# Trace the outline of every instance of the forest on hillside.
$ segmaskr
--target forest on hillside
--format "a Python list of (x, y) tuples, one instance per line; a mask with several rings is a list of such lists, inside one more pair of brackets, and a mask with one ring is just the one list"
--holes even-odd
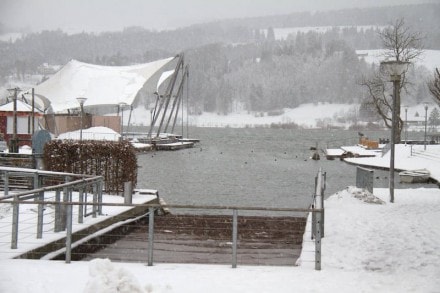
[[(360, 77), (368, 74), (374, 69), (355, 54), (355, 49), (379, 49), (381, 45), (378, 35), (379, 27), (387, 25), (399, 17), (404, 17), (407, 24), (415, 31), (420, 31), (425, 35), (424, 44), (426, 49), (440, 49), (440, 4), (420, 5), (358, 9), (313, 13), (297, 13), (279, 16), (226, 20), (167, 31), (153, 31), (138, 27), (130, 27), (118, 32), (68, 34), (60, 30), (29, 33), (14, 41), (0, 42), (0, 85), (11, 79), (25, 79), (26, 75), (42, 74), (42, 64), (63, 65), (72, 59), (90, 63), (115, 66), (148, 62), (184, 52), (186, 62), (191, 67), (189, 80), (191, 109), (198, 112), (208, 111), (224, 114), (237, 110), (260, 111), (276, 111), (286, 107), (295, 107), (302, 103), (319, 102), (347, 103), (360, 102), (364, 94), (359, 82)], [(426, 79), (432, 74), (416, 67), (412, 71), (413, 83), (408, 95), (412, 101), (419, 101), (426, 97)], [(276, 39), (274, 29), (301, 26), (333, 26), (330, 30), (321, 33), (311, 31), (289, 36), (285, 39)], [(5, 25), (0, 25), (0, 33), (8, 31)], [(368, 28), (359, 29), (354, 26), (372, 26)]]

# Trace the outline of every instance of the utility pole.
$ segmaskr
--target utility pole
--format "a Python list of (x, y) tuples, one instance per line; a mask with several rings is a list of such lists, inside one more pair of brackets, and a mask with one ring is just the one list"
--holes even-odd
[(35, 131), (35, 92), (33, 87), (32, 89), (32, 122), (31, 120), (32, 133), (31, 131), (32, 135), (33, 135)]
[(8, 89), (9, 92), (13, 92), (13, 128), (12, 139), (9, 140), (9, 152), (12, 153), (18, 153), (18, 149), (17, 130), (17, 96), (19, 88), (17, 87), (16, 87), (12, 89)]

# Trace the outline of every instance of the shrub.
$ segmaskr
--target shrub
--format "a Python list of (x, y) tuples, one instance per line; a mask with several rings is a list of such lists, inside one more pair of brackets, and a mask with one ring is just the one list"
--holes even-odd
[(80, 142), (70, 140), (66, 141), (54, 140), (45, 144), (43, 157), (44, 165), (46, 170), (79, 174), (96, 175), (104, 177), (104, 188), (108, 193), (117, 194), (123, 191), (124, 183), (130, 180), (135, 188), (137, 181), (137, 160), (135, 148), (127, 141), (119, 142), (85, 141)]

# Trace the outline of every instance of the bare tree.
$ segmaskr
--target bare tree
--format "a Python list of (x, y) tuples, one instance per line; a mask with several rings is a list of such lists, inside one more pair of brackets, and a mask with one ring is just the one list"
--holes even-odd
[(434, 75), (434, 79), (429, 81), (428, 82), (428, 87), (430, 92), (438, 104), (440, 105), (440, 72), (438, 68), (436, 68)]
[[(386, 50), (383, 55), (385, 60), (390, 59), (400, 61), (414, 62), (423, 52), (422, 43), (422, 37), (420, 33), (416, 32), (411, 32), (409, 28), (405, 25), (404, 19), (398, 19), (387, 28), (379, 33), (383, 45)], [(379, 69), (370, 77), (363, 77), (360, 84), (366, 87), (368, 91), (369, 104), (373, 105), (387, 127), (391, 129), (392, 111), (393, 106), (392, 97), (389, 93), (392, 89), (392, 84), (388, 82), (390, 78), (388, 74)], [(396, 99), (396, 103), (397, 121), (397, 130), (394, 142), (400, 142), (400, 139), (403, 123), (400, 117), (400, 99)], [(406, 91), (409, 84), (405, 72), (402, 76), (399, 90), (399, 98), (402, 90)]]

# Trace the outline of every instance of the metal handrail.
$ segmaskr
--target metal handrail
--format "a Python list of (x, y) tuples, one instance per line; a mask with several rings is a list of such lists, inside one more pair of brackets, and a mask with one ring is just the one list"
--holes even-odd
[[(0, 197), (0, 202), (4, 200), (15, 198), (19, 198), (26, 195), (39, 193), (42, 192), (58, 190), (64, 188), (73, 186), (81, 184), (82, 185), (86, 185), (98, 182), (104, 179), (103, 178), (102, 176), (94, 176), (96, 177), (87, 178), (73, 181), (60, 184), (56, 185), (29, 190), (15, 193), (11, 195)], [(35, 201), (31, 204), (42, 203), (46, 204), (49, 202), (45, 201), (39, 202), (40, 201)], [(15, 200), (15, 202), (22, 203), (27, 203), (24, 201), (19, 201)], [(77, 203), (75, 204), (79, 204), (81, 203)]]
[[(0, 203), (5, 202), (11, 202), (13, 207), (12, 219), (11, 248), (16, 250), (18, 241), (19, 211), (20, 204), (35, 204), (38, 206), (37, 211), (37, 239), (43, 238), (43, 228), (44, 206), (49, 202), (44, 200), (46, 192), (55, 191), (56, 201), (51, 202), (56, 206), (55, 215), (55, 224), (54, 231), (58, 232), (65, 229), (68, 231), (72, 229), (72, 205), (62, 205), (72, 201), (72, 193), (74, 189), (79, 189), (78, 218), (78, 223), (82, 223), (84, 216), (87, 216), (87, 206), (91, 205), (93, 209), (91, 213), (94, 217), (102, 214), (102, 188), (103, 176), (98, 176), (58, 172), (20, 168), (4, 167), (0, 167), (0, 172), (4, 173), (5, 186), (4, 191), (4, 196), (0, 197)], [(34, 188), (29, 190), (9, 194), (9, 178), (15, 176), (28, 176), (34, 178)], [(66, 182), (50, 186), (41, 187), (42, 178), (46, 177), (53, 178), (59, 176), (64, 177)], [(84, 202), (84, 190), (89, 185), (93, 186), (93, 204)], [(81, 179), (70, 181), (71, 177)], [(33, 199), (32, 203), (24, 200)], [(61, 191), (64, 195), (61, 199)], [(72, 235), (71, 231), (66, 234)]]
[[(265, 211), (288, 212), (318, 212), (324, 210), (321, 208), (280, 208), (272, 207), (268, 208), (264, 207), (254, 207), (232, 206), (211, 206), (191, 205), (161, 204), (152, 204), (148, 203), (144, 204), (137, 204), (115, 203), (106, 203), (88, 203), (88, 205), (114, 206), (121, 207), (145, 207), (160, 208), (167, 209), (165, 208), (186, 209), (195, 209), (218, 210), (229, 210), (252, 211)], [(15, 200), (13, 201), (22, 204), (55, 204), (59, 202), (53, 201), (34, 201), (30, 202), (26, 201)], [(80, 202), (72, 202), (61, 203), (64, 205), (73, 205), (71, 206), (82, 204), (84, 204)], [(6, 202), (12, 202), (11, 200)]]
[(12, 167), (0, 166), (0, 172), (4, 171), (7, 172), (11, 172), (23, 174), (38, 174), (43, 175), (60, 176), (81, 177), (94, 177), (94, 175), (82, 174), (69, 173), (65, 172), (50, 171), (33, 169), (24, 168)]

